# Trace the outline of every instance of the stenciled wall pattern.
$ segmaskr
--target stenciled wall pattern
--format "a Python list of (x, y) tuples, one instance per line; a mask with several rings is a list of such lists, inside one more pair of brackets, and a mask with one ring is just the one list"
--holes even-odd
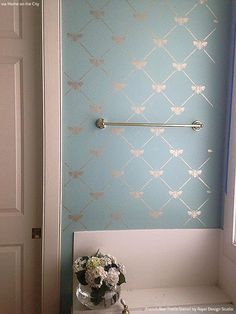
[[(231, 14), (232, 0), (62, 0), (63, 72), (63, 177), (62, 242), (62, 283), (64, 296), (70, 290), (71, 262), (72, 232), (79, 230), (135, 229), (156, 228), (220, 228), (224, 177), (223, 173), (225, 124), (228, 101), (227, 91)], [(192, 123), (195, 119), (204, 122), (204, 128), (199, 132), (194, 132), (190, 129), (140, 128), (108, 127), (102, 131), (95, 127), (95, 120), (102, 117), (109, 121), (177, 123)]]

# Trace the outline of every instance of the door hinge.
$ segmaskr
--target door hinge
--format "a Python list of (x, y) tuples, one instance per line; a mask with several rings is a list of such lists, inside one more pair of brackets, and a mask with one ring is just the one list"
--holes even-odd
[(41, 228), (32, 228), (32, 239), (41, 239)]

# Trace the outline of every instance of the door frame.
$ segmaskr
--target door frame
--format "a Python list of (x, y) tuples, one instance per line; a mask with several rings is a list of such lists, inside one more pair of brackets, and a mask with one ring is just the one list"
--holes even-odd
[(61, 252), (61, 26), (61, 7), (60, 0), (42, 0), (42, 53), (43, 83), (43, 215), (42, 238), (42, 314), (58, 314), (60, 302), (60, 268), (61, 264), (60, 260)]

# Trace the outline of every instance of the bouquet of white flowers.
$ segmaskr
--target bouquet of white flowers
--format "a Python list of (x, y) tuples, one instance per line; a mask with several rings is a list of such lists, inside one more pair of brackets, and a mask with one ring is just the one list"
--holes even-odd
[[(98, 250), (94, 255), (90, 256), (86, 256), (80, 257), (75, 260), (73, 265), (74, 271), (80, 284), (89, 286), (91, 290), (90, 297), (91, 301), (94, 305), (98, 305), (103, 299), (107, 291), (115, 291), (121, 284), (126, 282), (125, 279), (125, 270), (124, 265), (117, 262), (115, 257), (107, 254), (103, 254)], [(114, 304), (115, 302), (118, 300), (114, 300)]]

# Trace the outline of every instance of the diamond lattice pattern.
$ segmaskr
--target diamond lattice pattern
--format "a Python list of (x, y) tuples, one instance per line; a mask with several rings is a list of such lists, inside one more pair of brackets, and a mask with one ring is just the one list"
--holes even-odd
[[(68, 1), (63, 0), (63, 172), (63, 232), (70, 234), (76, 230), (93, 230), (139, 228), (210, 228), (219, 227), (223, 176), (222, 171), (224, 137), (222, 129), (225, 124), (227, 63), (228, 50), (231, 1), (211, 0), (86, 0)], [(194, 132), (190, 129), (136, 128), (107, 128), (101, 131), (95, 128), (94, 122), (99, 116), (111, 121), (130, 121), (172, 123), (192, 123), (195, 119), (204, 122), (204, 129), (199, 132)]]

